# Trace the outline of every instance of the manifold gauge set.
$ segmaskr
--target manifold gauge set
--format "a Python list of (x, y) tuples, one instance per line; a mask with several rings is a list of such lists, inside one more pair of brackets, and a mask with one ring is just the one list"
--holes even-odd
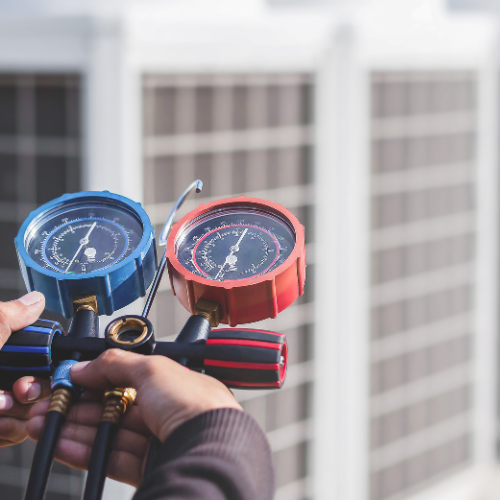
[[(9, 390), (17, 379), (27, 375), (51, 379), (52, 395), (44, 426), (36, 450), (25, 499), (40, 500), (44, 498), (58, 437), (71, 404), (78, 400), (82, 389), (73, 383), (69, 374), (71, 366), (80, 361), (94, 359), (108, 348), (119, 348), (145, 355), (164, 355), (196, 371), (216, 378), (233, 389), (279, 389), (286, 379), (287, 345), (284, 334), (239, 326), (277, 316), (303, 294), (305, 279), (305, 253), (304, 228), (293, 214), (282, 206), (268, 201), (240, 196), (200, 205), (173, 224), (175, 214), (191, 191), (201, 192), (203, 184), (199, 179), (186, 188), (174, 206), (157, 241), (148, 216), (139, 203), (109, 192), (84, 192), (64, 195), (43, 205), (31, 213), (22, 225), (15, 241), (20, 268), (28, 291), (39, 291), (45, 295), (47, 311), (72, 320), (67, 332), (55, 321), (41, 320), (12, 335), (0, 352), (0, 389)], [(135, 400), (134, 388), (117, 388), (104, 395), (104, 406), (114, 406), (115, 421), (101, 421), (91, 457), (84, 495), (85, 500), (101, 499), (109, 459), (121, 416)], [(166, 268), (172, 292), (190, 314), (174, 342), (157, 341), (149, 315)], [(144, 309), (136, 315), (125, 315), (107, 322), (104, 337), (99, 337), (99, 317), (113, 314), (141, 297), (146, 297)], [(153, 440), (148, 460), (149, 465), (159, 447)]]

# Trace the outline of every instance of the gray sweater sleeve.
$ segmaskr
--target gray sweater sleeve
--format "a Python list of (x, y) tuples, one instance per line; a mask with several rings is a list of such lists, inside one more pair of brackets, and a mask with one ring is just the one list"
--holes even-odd
[(272, 500), (274, 493), (274, 475), (269, 444), (263, 432), (255, 421), (245, 413), (234, 409), (220, 409), (204, 413), (188, 421), (174, 431), (164, 443), (152, 469), (146, 476), (132, 500), (155, 500), (164, 499), (189, 500)]

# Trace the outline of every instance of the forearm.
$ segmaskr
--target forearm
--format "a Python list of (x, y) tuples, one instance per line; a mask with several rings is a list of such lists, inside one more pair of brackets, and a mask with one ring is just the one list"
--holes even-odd
[(252, 418), (240, 411), (232, 409), (220, 409), (204, 413), (186, 422), (172, 433), (165, 442), (154, 467), (146, 477), (135, 495), (134, 500), (176, 499), (181, 500), (272, 500), (274, 492), (274, 478), (269, 445), (263, 432)]

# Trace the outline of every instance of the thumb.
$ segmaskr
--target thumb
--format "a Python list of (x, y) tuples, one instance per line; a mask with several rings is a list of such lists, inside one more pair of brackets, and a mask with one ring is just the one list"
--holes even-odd
[(12, 332), (19, 330), (29, 325), (37, 320), (43, 311), (45, 304), (45, 300), (43, 294), (35, 291), (27, 294), (16, 300), (5, 302), (0, 302), (0, 347), (2, 347), (9, 337)]

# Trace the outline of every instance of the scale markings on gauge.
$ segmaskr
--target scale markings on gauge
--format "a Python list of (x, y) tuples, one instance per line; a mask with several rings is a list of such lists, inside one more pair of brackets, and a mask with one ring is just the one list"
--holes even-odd
[(66, 195), (44, 205), (32, 213), (22, 226), (16, 239), (16, 245), (24, 279), (29, 290), (36, 289), (45, 294), (48, 308), (53, 308), (55, 312), (68, 317), (72, 315), (73, 296), (97, 291), (99, 305), (107, 315), (143, 295), (153, 278), (156, 265), (156, 253), (154, 247), (154, 232), (147, 215), (140, 205), (124, 197), (106, 192), (86, 192)]
[(201, 298), (217, 301), (223, 305), (223, 321), (233, 326), (240, 323), (257, 321), (269, 317), (274, 317), (302, 294), (305, 277), (304, 229), (293, 214), (280, 205), (263, 200), (241, 197), (206, 204), (189, 213), (174, 227), (167, 243), (167, 256), (173, 291), (184, 306), (193, 313), (193, 304)]

